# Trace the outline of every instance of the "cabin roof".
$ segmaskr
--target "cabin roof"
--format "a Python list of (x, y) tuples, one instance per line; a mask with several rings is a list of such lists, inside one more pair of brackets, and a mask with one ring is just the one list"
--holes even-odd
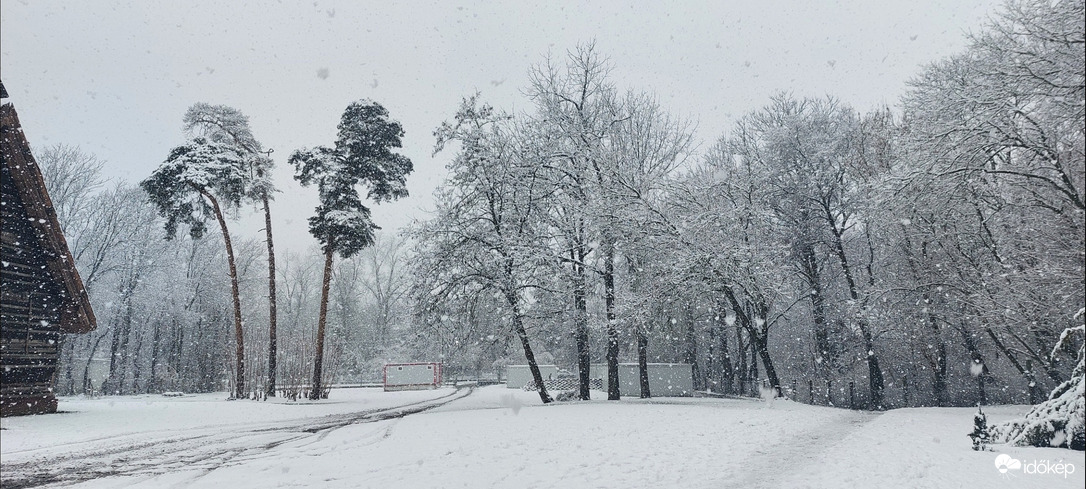
[(40, 242), (45, 252), (47, 269), (51, 277), (60, 284), (66, 295), (66, 300), (60, 315), (60, 330), (67, 333), (83, 333), (95, 329), (96, 321), (88, 296), (58, 221), (54, 207), (46, 189), (40, 169), (32, 154), (29, 144), (22, 130), (16, 111), (7, 98), (6, 90), (0, 81), (0, 95), (4, 96), (0, 103), (0, 150), (3, 154), (3, 164), (8, 167), (14, 186), (25, 207), (30, 224), (41, 238)]

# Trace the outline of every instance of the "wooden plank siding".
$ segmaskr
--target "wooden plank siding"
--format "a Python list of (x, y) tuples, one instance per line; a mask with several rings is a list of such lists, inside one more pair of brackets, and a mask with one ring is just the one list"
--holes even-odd
[(0, 254), (0, 416), (55, 412), (58, 404), (53, 392), (62, 333), (86, 332), (95, 328), (93, 312), (56, 217), (39, 169), (33, 157), (13, 107), (6, 102), (0, 104)]
[(5, 415), (24, 414), (32, 412), (55, 411), (57, 402), (51, 392), (58, 354), (60, 310), (64, 300), (64, 294), (60, 286), (47, 272), (46, 253), (42, 250), (41, 241), (26, 216), (25, 207), (16, 193), (8, 167), (4, 164), (0, 180), (0, 266), (0, 372), (0, 410)]

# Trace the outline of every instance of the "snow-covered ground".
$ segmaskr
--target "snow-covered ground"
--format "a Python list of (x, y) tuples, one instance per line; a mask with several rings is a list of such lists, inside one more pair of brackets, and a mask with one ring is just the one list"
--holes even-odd
[[(808, 406), (791, 402), (696, 398), (578, 402), (541, 405), (534, 393), (495, 387), (390, 393), (374, 389), (334, 390), (330, 400), (312, 403), (223, 401), (223, 394), (167, 398), (156, 396), (60, 400), (65, 414), (4, 419), (0, 447), (4, 487), (23, 483), (104, 487), (261, 487), (485, 488), (616, 487), (620, 488), (903, 487), (1081, 488), (1086, 480), (1086, 463), (1082, 453), (1056, 449), (1000, 448), (993, 452), (973, 452), (966, 434), (972, 429), (972, 408), (906, 409), (877, 414)], [(993, 423), (1025, 412), (1026, 406), (988, 408)], [(1022, 467), (1001, 474), (993, 462), (1000, 452), (1021, 461)], [(1057, 467), (1073, 468), (1070, 475), (1025, 473), (1028, 467)]]
[(80, 397), (61, 397), (59, 405), (60, 414), (55, 415), (3, 418), (0, 423), (4, 429), (0, 445), (6, 463), (39, 453), (62, 453), (73, 445), (94, 446), (97, 440), (107, 438), (112, 441), (122, 438), (145, 439), (179, 433), (190, 433), (194, 430), (237, 431), (253, 426), (320, 419), (327, 416), (392, 407), (434, 398), (451, 393), (453, 388), (438, 390), (385, 393), (378, 389), (337, 389), (331, 399), (314, 402), (304, 400), (293, 402), (276, 397), (264, 402), (248, 401), (226, 401), (227, 393), (198, 394), (181, 397), (166, 397), (159, 395), (115, 396), (92, 399)]

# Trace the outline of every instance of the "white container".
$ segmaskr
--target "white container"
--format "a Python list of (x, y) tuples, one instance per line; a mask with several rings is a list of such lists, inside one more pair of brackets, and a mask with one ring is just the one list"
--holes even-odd
[(384, 368), (384, 391), (435, 389), (440, 385), (442, 380), (441, 363), (405, 363), (403, 364), (386, 364)]

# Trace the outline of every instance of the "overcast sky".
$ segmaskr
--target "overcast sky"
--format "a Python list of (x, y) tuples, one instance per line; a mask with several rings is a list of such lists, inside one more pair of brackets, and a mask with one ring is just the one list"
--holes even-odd
[[(278, 246), (304, 252), (312, 243), (305, 221), (316, 203), (315, 190), (298, 186), (285, 159), (297, 148), (332, 144), (340, 115), (349, 102), (366, 97), (382, 103), (405, 128), (404, 153), (415, 162), (415, 173), (408, 178), (409, 199), (373, 207), (375, 220), (387, 230), (398, 230), (413, 219), (424, 219), (451, 153), (432, 157), (432, 129), (453, 114), (461, 98), (479, 90), (488, 103), (507, 110), (529, 110), (524, 94), (528, 70), (550, 53), (557, 56), (591, 39), (614, 66), (613, 78), (619, 88), (654, 92), (665, 107), (698, 122), (698, 138), (705, 148), (743, 114), (764, 105), (775, 91), (788, 90), (799, 96), (835, 95), (859, 110), (896, 102), (922, 65), (963, 49), (968, 31), (976, 29), (1000, 7), (996, 0), (654, 2), (635, 5), (613, 2), (389, 2), (92, 1), (50, 2), (4, 0), (0, 5), (0, 73), (32, 145), (39, 147), (60, 143), (74, 145), (106, 161), (106, 176), (135, 183), (149, 175), (172, 147), (182, 142), (181, 119), (188, 106), (199, 101), (233, 106), (249, 116), (256, 137), (275, 152), (279, 193), (272, 209)], [(231, 230), (239, 236), (258, 236), (263, 220), (247, 210)]]

